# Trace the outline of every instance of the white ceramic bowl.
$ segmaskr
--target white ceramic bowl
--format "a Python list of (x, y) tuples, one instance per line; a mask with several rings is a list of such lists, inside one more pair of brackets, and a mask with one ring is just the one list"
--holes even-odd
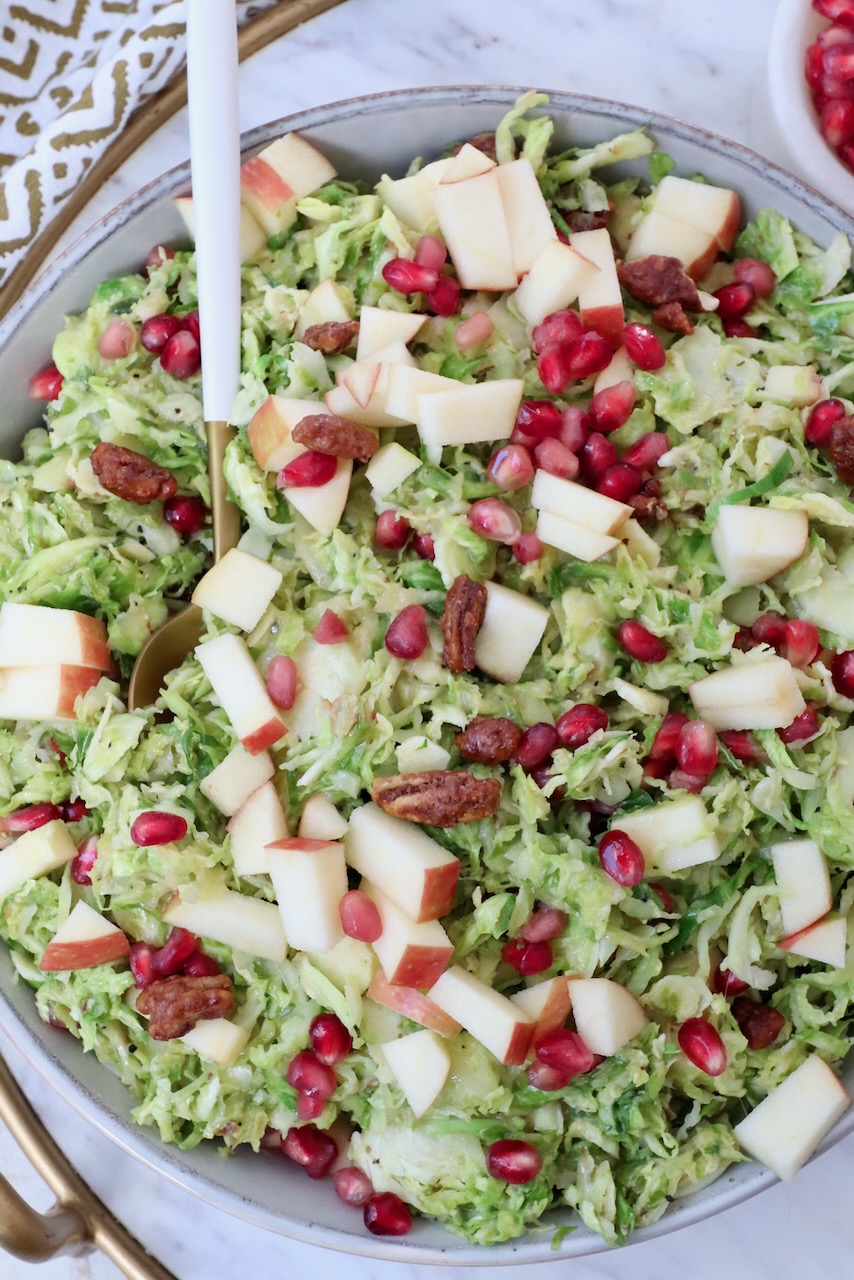
[[(435, 1223), (418, 1219), (411, 1234), (399, 1239), (379, 1239), (365, 1232), (360, 1215), (337, 1200), (330, 1186), (310, 1181), (296, 1167), (242, 1150), (225, 1161), (211, 1142), (188, 1152), (160, 1143), (154, 1132), (131, 1123), (132, 1098), (117, 1078), (68, 1036), (59, 1035), (38, 1017), (31, 989), (15, 981), (7, 949), (0, 945), (0, 1023), (23, 1054), (70, 1104), (128, 1153), (208, 1203), (258, 1225), (307, 1242), (347, 1252), (409, 1263), (492, 1266), (579, 1257), (609, 1248), (567, 1211), (556, 1212), (524, 1239), (488, 1249), (472, 1246)], [(164, 175), (113, 211), (58, 259), (0, 324), (0, 380), (5, 408), (0, 426), (0, 453), (15, 457), (22, 432), (36, 421), (40, 410), (26, 396), (27, 377), (47, 362), (50, 345), (65, 313), (84, 308), (97, 283), (136, 268), (152, 244), (185, 238), (170, 196), (188, 183), (188, 164)], [(428, 89), (387, 93), (312, 110), (266, 125), (244, 139), (249, 152), (289, 129), (300, 129), (329, 155), (343, 175), (376, 180), (382, 172), (404, 173), (413, 155), (434, 156), (448, 143), (494, 127), (522, 89), (483, 87)], [(678, 173), (704, 173), (710, 181), (738, 189), (748, 218), (764, 206), (772, 205), (824, 245), (837, 230), (854, 237), (854, 219), (754, 153), (695, 127), (617, 103), (554, 92), (549, 106), (557, 124), (557, 146), (590, 145), (627, 129), (649, 125), (659, 147), (674, 156)], [(708, 1217), (773, 1184), (773, 1174), (753, 1162), (728, 1170), (718, 1181), (673, 1204), (661, 1221), (634, 1234), (632, 1241), (647, 1240)], [(854, 1129), (854, 1113), (851, 1109), (821, 1147), (822, 1151)], [(565, 1238), (557, 1254), (550, 1247), (554, 1228), (569, 1223), (578, 1228)], [(644, 160), (621, 166), (618, 173), (646, 175)], [(854, 1093), (854, 1061), (846, 1072), (847, 1087)]]
[(769, 45), (766, 65), (754, 98), (751, 126), (751, 140), (756, 150), (788, 168), (848, 212), (854, 214), (854, 176), (837, 157), (821, 135), (818, 118), (804, 72), (805, 51), (829, 21), (814, 11), (809, 0), (779, 0)]

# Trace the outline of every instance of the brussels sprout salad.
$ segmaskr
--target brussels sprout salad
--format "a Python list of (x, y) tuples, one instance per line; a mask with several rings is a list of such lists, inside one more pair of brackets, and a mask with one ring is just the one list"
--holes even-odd
[[(68, 317), (30, 394), (46, 401), (45, 424), (26, 432), (19, 462), (0, 461), (0, 934), (44, 1021), (77, 1037), (135, 1096), (134, 1119), (185, 1150), (207, 1140), (298, 1164), (359, 1211), (375, 1234), (404, 1235), (421, 1214), (484, 1246), (530, 1232), (551, 1208), (567, 1209), (612, 1244), (660, 1218), (670, 1203), (750, 1157), (791, 1178), (849, 1104), (836, 1075), (850, 1046), (854, 974), (846, 927), (854, 898), (854, 539), (854, 281), (845, 237), (820, 247), (770, 207), (747, 219), (737, 193), (676, 169), (644, 130), (559, 152), (543, 95), (527, 94), (495, 128), (370, 186), (346, 180), (302, 137), (286, 134), (244, 165), (242, 373), (225, 473), (244, 520), (240, 545), (212, 565), (193, 250), (158, 246), (138, 272), (100, 284), (84, 313)], [(205, 634), (150, 708), (127, 709), (127, 677), (147, 636), (192, 597), (204, 610)]]

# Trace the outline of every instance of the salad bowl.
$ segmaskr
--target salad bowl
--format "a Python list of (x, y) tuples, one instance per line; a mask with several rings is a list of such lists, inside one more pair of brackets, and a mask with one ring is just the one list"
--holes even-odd
[[(583, 1256), (609, 1247), (568, 1212), (553, 1214), (523, 1239), (484, 1249), (454, 1237), (437, 1224), (418, 1219), (412, 1233), (397, 1240), (365, 1235), (358, 1215), (286, 1162), (275, 1167), (243, 1150), (224, 1161), (214, 1149), (181, 1150), (160, 1144), (152, 1133), (131, 1123), (132, 1098), (116, 1077), (39, 1018), (29, 987), (15, 982), (7, 950), (0, 947), (0, 1025), (37, 1071), (75, 1108), (130, 1155), (214, 1207), (275, 1232), (340, 1251), (411, 1263), (489, 1266)], [(188, 165), (169, 171), (112, 212), (77, 242), (33, 284), (0, 324), (0, 364), (6, 408), (0, 454), (14, 458), (22, 434), (39, 420), (39, 410), (27, 396), (27, 377), (47, 363), (51, 341), (66, 314), (83, 309), (99, 282), (135, 270), (151, 245), (186, 240), (186, 233), (171, 198), (188, 187)], [(414, 154), (432, 158), (450, 142), (491, 129), (523, 91), (504, 87), (453, 87), (386, 93), (311, 110), (270, 123), (244, 138), (246, 155), (288, 130), (299, 130), (332, 160), (342, 177), (376, 181), (382, 173), (404, 174)], [(697, 128), (623, 104), (557, 92), (548, 99), (560, 146), (589, 146), (627, 130), (648, 126), (658, 149), (672, 155), (680, 174), (702, 173), (711, 182), (739, 191), (748, 217), (770, 205), (823, 246), (838, 232), (854, 238), (854, 220), (826, 199), (746, 149)], [(773, 1183), (774, 1175), (756, 1163), (744, 1163), (674, 1203), (656, 1224), (638, 1230), (631, 1239), (641, 1241), (694, 1223), (738, 1203)], [(822, 1144), (822, 1151), (854, 1129), (854, 1113), (849, 1112)], [(621, 164), (619, 173), (645, 175), (643, 160)], [(573, 1228), (553, 1250), (554, 1231), (564, 1225)], [(842, 1080), (854, 1089), (854, 1065)]]

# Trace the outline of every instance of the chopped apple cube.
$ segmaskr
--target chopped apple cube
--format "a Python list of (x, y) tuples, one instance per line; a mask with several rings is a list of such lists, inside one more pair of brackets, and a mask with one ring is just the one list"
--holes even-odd
[(248, 632), (254, 630), (282, 582), (282, 573), (263, 560), (235, 547), (229, 550), (198, 582), (193, 592), (192, 602), (217, 617)]
[(513, 265), (518, 277), (529, 271), (540, 254), (550, 242), (556, 242), (557, 234), (533, 167), (526, 156), (499, 166), (496, 172), (511, 244)]
[(783, 657), (770, 657), (763, 660), (723, 668), (691, 684), (688, 693), (699, 717), (711, 724), (716, 730), (781, 728), (787, 726), (806, 709), (806, 705), (790, 665)]
[(336, 473), (326, 484), (315, 486), (284, 486), (282, 493), (293, 508), (301, 514), (316, 531), (325, 536), (329, 535), (338, 527), (346, 505), (352, 475), (353, 463), (351, 459), (338, 458)]
[(293, 441), (291, 433), (303, 418), (325, 412), (323, 402), (289, 398), (281, 396), (269, 396), (253, 416), (247, 428), (247, 437), (253, 457), (262, 470), (277, 472), (305, 451), (305, 447)]
[(422, 396), (444, 391), (453, 392), (459, 390), (461, 384), (455, 380), (417, 368), (396, 364), (389, 368), (387, 378), (387, 390), (385, 398), (386, 411), (401, 422), (414, 423), (419, 419), (419, 401)]
[(449, 185), (439, 185), (434, 192), (434, 203), (441, 231), (461, 284), (467, 289), (499, 291), (515, 288), (517, 281), (509, 232), (504, 212), (501, 190), (495, 170)]
[(318, 793), (308, 799), (303, 808), (299, 823), (298, 834), (301, 839), (335, 841), (345, 836), (348, 830), (348, 821), (340, 814), (335, 806), (325, 795)]
[(261, 227), (266, 237), (277, 235), (287, 230), (296, 220), (296, 197), (287, 182), (258, 155), (243, 163), (240, 170), (241, 200)]
[(513, 301), (531, 328), (539, 325), (546, 316), (569, 305), (577, 300), (583, 287), (590, 284), (599, 273), (597, 267), (568, 245), (554, 239), (547, 243), (529, 269), (513, 295)]
[(496, 161), (492, 159), (482, 151), (467, 142), (460, 149), (455, 156), (451, 157), (450, 162), (440, 180), (440, 185), (457, 182), (479, 176), (496, 168)]
[(566, 977), (558, 976), (539, 982), (509, 997), (511, 1001), (529, 1017), (534, 1025), (532, 1044), (536, 1042), (549, 1031), (564, 1025), (569, 1014), (571, 1006), (569, 985)]
[(453, 966), (442, 975), (428, 993), (430, 999), (464, 1027), (477, 1040), (505, 1065), (520, 1066), (527, 1057), (535, 1025), (525, 1012), (511, 1001), (459, 966)]
[(276, 172), (288, 185), (297, 199), (307, 196), (336, 177), (336, 170), (329, 160), (300, 134), (296, 132), (290, 132), (277, 139), (262, 150), (256, 158), (261, 160)]
[(417, 396), (417, 423), (420, 437), (426, 445), (440, 448), (446, 445), (460, 445), (508, 439), (513, 430), (523, 391), (523, 382), (518, 379), (498, 379), (478, 384), (457, 384), (453, 390), (431, 392)]
[(380, 447), (371, 459), (365, 470), (365, 475), (377, 497), (383, 498), (395, 491), (403, 482), (421, 466), (421, 459), (395, 441)]
[[(243, 264), (256, 256), (266, 245), (268, 237), (248, 207), (241, 203), (239, 229), (239, 244), (240, 260)], [(191, 237), (195, 242), (195, 219), (193, 196), (176, 197), (173, 202), (184, 222)]]
[(362, 305), (359, 316), (359, 331), (356, 358), (357, 362), (366, 361), (377, 353), (395, 343), (407, 344), (414, 339), (428, 318), (425, 314), (395, 311), (385, 308)]
[(642, 1031), (647, 1024), (648, 1018), (638, 1001), (627, 989), (612, 980), (600, 978), (582, 979), (569, 979), (570, 1000), (578, 1034), (591, 1052), (606, 1057), (615, 1053)]
[(447, 1047), (433, 1031), (425, 1029), (380, 1045), (384, 1057), (416, 1118), (420, 1118), (430, 1109), (444, 1086), (450, 1070), (451, 1060)]
[(826, 393), (822, 379), (813, 365), (777, 365), (770, 368), (766, 375), (764, 389), (766, 397), (794, 408), (804, 408), (823, 398)]
[(262, 678), (245, 642), (239, 637), (227, 633), (196, 646), (195, 653), (241, 744), (252, 754), (262, 752), (278, 741), (287, 731), (277, 709), (269, 698)]
[(739, 198), (734, 191), (707, 183), (685, 179), (672, 175), (667, 175), (658, 183), (653, 195), (653, 207), (662, 214), (705, 232), (713, 237), (721, 252), (730, 252), (741, 221), (741, 207)]
[(203, 897), (188, 899), (181, 891), (174, 894), (163, 916), (165, 922), (229, 946), (236, 950), (277, 963), (284, 961), (287, 951), (287, 944), (278, 908), (275, 904), (222, 887), (218, 887)]
[(237, 875), (243, 877), (268, 874), (267, 845), (285, 838), (289, 835), (287, 819), (273, 781), (266, 781), (250, 794), (228, 823), (227, 829), (230, 836), (233, 864)]
[(289, 838), (273, 842), (267, 849), (268, 863), (285, 931), (291, 945), (294, 949), (322, 953), (331, 950), (344, 935), (339, 914), (339, 904), (348, 887), (343, 845), (333, 841)]
[(267, 752), (252, 754), (238, 744), (199, 784), (200, 791), (224, 814), (230, 817), (241, 808), (252, 794), (274, 775), (274, 765)]
[(749, 1154), (763, 1163), (784, 1181), (791, 1180), (850, 1104), (850, 1099), (835, 1074), (817, 1054), (812, 1054), (762, 1101), (748, 1116), (734, 1127), (735, 1136)]
[(537, 509), (594, 532), (611, 535), (632, 515), (632, 507), (570, 480), (563, 479), (539, 469), (536, 473), (531, 493), (531, 505)]
[(352, 293), (331, 279), (324, 279), (308, 295), (300, 307), (300, 314), (295, 334), (298, 339), (302, 339), (307, 329), (315, 325), (325, 323), (345, 323), (353, 318)]
[(686, 795), (674, 800), (662, 801), (634, 813), (613, 815), (611, 827), (624, 832), (641, 848), (648, 869), (656, 869), (669, 872), (715, 860), (720, 854), (713, 817), (708, 812), (701, 798), (695, 795)]
[(585, 282), (579, 294), (579, 306), (584, 329), (595, 330), (608, 339), (616, 349), (620, 344), (625, 320), (622, 296), (610, 234), (606, 227), (592, 230), (574, 233), (569, 236), (571, 247), (584, 258), (597, 266), (598, 272), (589, 282)]
[(59, 661), (67, 668), (91, 668), (99, 672), (110, 670), (111, 660), (106, 627), (103, 621), (79, 612), (58, 608), (5, 601), (0, 609), (0, 667), (55, 667)]
[(593, 394), (597, 395), (602, 391), (626, 381), (634, 383), (635, 369), (623, 347), (618, 347), (609, 365), (597, 375), (593, 388)]
[(377, 191), (383, 201), (401, 222), (424, 234), (431, 234), (437, 230), (438, 223), (435, 205), (435, 190), (451, 163), (450, 157), (429, 163), (413, 175), (396, 180), (384, 175), (377, 187)]
[(632, 235), (626, 254), (626, 261), (638, 260), (649, 256), (660, 255), (675, 257), (681, 262), (687, 274), (696, 280), (701, 278), (708, 272), (718, 255), (719, 250), (715, 237), (704, 230), (679, 221), (653, 208), (640, 222)]
[(352, 639), (333, 645), (321, 645), (311, 636), (307, 636), (300, 644), (293, 655), (300, 677), (295, 703), (291, 709), (283, 713), (288, 730), (299, 742), (316, 736), (320, 724), (329, 723), (330, 707), (339, 698), (348, 694), (357, 695), (362, 691), (366, 678), (363, 660)]
[(99, 682), (102, 672), (92, 667), (58, 665), (54, 666), (0, 668), (0, 719), (36, 721), (74, 719), (76, 700)]
[(540, 511), (535, 532), (544, 544), (555, 548), (586, 562), (596, 561), (616, 549), (620, 544), (619, 539), (586, 528), (555, 515)]
[(770, 853), (777, 884), (780, 889), (780, 905), (784, 934), (789, 936), (800, 932), (827, 915), (832, 906), (832, 893), (827, 860), (817, 844), (808, 839), (782, 841), (771, 846)]
[(77, 849), (64, 822), (56, 819), (20, 836), (6, 848), (0, 851), (0, 904), (11, 894), (21, 888), (30, 880), (49, 873), (64, 866), (76, 857)]
[(382, 967), (385, 977), (390, 984), (423, 988), (430, 987), (437, 980), (448, 964), (453, 954), (453, 945), (438, 920), (415, 922), (375, 885), (363, 880), (359, 888), (378, 906), (382, 924), (382, 934), (372, 945)]
[(44, 972), (55, 972), (82, 969), (112, 962), (128, 956), (130, 949), (129, 943), (124, 933), (118, 927), (82, 901), (78, 901), (45, 950), (39, 963), (39, 969)]
[(416, 826), (386, 814), (376, 804), (370, 803), (353, 810), (344, 842), (347, 863), (371, 882), (382, 886), (382, 892), (415, 922), (434, 920), (448, 913), (453, 905), (460, 868), (459, 860)]
[(450, 753), (439, 744), (423, 735), (413, 735), (398, 744), (396, 751), (399, 773), (403, 774), (423, 771), (442, 770), (446, 769), (450, 761)]
[(502, 683), (516, 683), (521, 680), (528, 663), (541, 642), (549, 617), (549, 611), (537, 602), (517, 592), (496, 583), (488, 582), (486, 586), (487, 598), (484, 620), (476, 640), (475, 651), (476, 664), (483, 672)]
[(829, 914), (814, 924), (782, 940), (779, 945), (784, 951), (840, 969), (846, 967), (847, 923), (845, 917), (835, 914)]
[(386, 410), (390, 374), (395, 365), (379, 365), (373, 360), (352, 365), (345, 374), (342, 383), (326, 393), (324, 399), (328, 411), (363, 425), (376, 428), (407, 425), (409, 420), (394, 415)]
[(452, 1038), (458, 1034), (461, 1029), (461, 1024), (449, 1015), (420, 991), (410, 986), (394, 985), (388, 982), (383, 972), (379, 970), (373, 977), (366, 993), (369, 999), (447, 1038)]
[(629, 518), (621, 525), (619, 530), (620, 540), (633, 558), (639, 558), (645, 561), (649, 566), (654, 568), (660, 563), (661, 555), (661, 547), (634, 518)]
[(201, 1057), (212, 1061), (225, 1068), (232, 1066), (248, 1042), (251, 1030), (221, 1017), (200, 1022), (181, 1038), (184, 1043)]
[(803, 555), (808, 541), (809, 526), (807, 512), (792, 510), (779, 510), (768, 507), (752, 507), (732, 504), (721, 507), (712, 534), (712, 548), (728, 582), (735, 586), (755, 585), (766, 581), (786, 568)]

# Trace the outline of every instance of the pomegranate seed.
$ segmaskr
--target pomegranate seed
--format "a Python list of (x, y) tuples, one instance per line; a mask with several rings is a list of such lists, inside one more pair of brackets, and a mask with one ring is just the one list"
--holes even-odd
[(785, 743), (797, 745), (806, 742), (817, 735), (821, 727), (815, 704), (810, 703), (802, 713), (788, 726), (777, 730), (779, 738)]
[(327, 1099), (316, 1093), (301, 1093), (297, 1095), (296, 1106), (296, 1111), (298, 1119), (304, 1122), (316, 1120), (321, 1116), (325, 1108)]
[(188, 379), (197, 373), (201, 366), (201, 352), (199, 342), (188, 329), (182, 328), (167, 340), (160, 353), (161, 366), (166, 373), (180, 380)]
[(802, 620), (790, 620), (785, 623), (782, 646), (780, 651), (783, 657), (787, 659), (794, 668), (805, 669), (814, 661), (821, 647), (819, 632), (813, 624)]
[(535, 533), (523, 533), (513, 546), (513, 554), (518, 563), (523, 564), (531, 563), (539, 559), (543, 553), (544, 548), (542, 543)]
[(678, 1032), (678, 1042), (682, 1051), (692, 1064), (705, 1073), (714, 1077), (721, 1075), (726, 1070), (727, 1062), (726, 1049), (717, 1030), (705, 1018), (693, 1017), (683, 1023)]
[(91, 872), (97, 859), (98, 851), (96, 837), (90, 836), (83, 842), (71, 864), (70, 872), (72, 880), (79, 885), (92, 885)]
[(208, 511), (201, 497), (194, 495), (179, 495), (167, 500), (163, 506), (164, 520), (182, 536), (188, 537), (201, 531), (207, 523)]
[(214, 958), (199, 950), (192, 953), (184, 964), (181, 971), (184, 975), (194, 977), (217, 976), (221, 971), (220, 966)]
[(733, 1001), (732, 1008), (733, 1015), (751, 1050), (760, 1050), (766, 1048), (776, 1040), (785, 1025), (785, 1020), (782, 1014), (774, 1008), (743, 996), (739, 996)]
[(547, 1033), (535, 1043), (535, 1054), (538, 1059), (553, 1068), (562, 1072), (568, 1079), (591, 1070), (596, 1062), (595, 1056), (587, 1047), (577, 1032), (564, 1028), (557, 1028)]
[(552, 394), (560, 394), (565, 390), (571, 378), (570, 347), (564, 344), (551, 343), (543, 348), (537, 359), (537, 371), (544, 388)]
[(755, 638), (749, 628), (740, 625), (733, 640), (733, 648), (745, 652), (749, 651), (756, 647), (759, 643)]
[(617, 883), (626, 887), (632, 887), (640, 883), (643, 878), (645, 870), (644, 856), (638, 845), (626, 833), (615, 828), (601, 835), (598, 847), (599, 859), (605, 873)]
[(460, 306), (462, 288), (459, 281), (447, 275), (440, 275), (436, 286), (426, 294), (425, 303), (428, 309), (437, 315), (444, 317), (448, 317), (456, 314)]
[(502, 949), (502, 959), (522, 976), (531, 976), (541, 973), (550, 968), (553, 962), (553, 951), (548, 941), (525, 941), (522, 937), (507, 942)]
[(347, 892), (341, 899), (339, 905), (339, 913), (343, 930), (347, 936), (372, 944), (382, 936), (382, 923), (379, 911), (375, 903), (362, 891), (355, 889)]
[(630, 360), (640, 369), (646, 371), (656, 371), (666, 364), (666, 354), (661, 342), (651, 329), (640, 323), (634, 322), (625, 325), (622, 336), (622, 344)]
[(174, 259), (175, 255), (175, 251), (170, 247), (161, 245), (156, 245), (150, 250), (145, 259), (143, 265), (147, 272), (161, 266), (168, 261)]
[(306, 1124), (299, 1127), (293, 1127), (289, 1130), (282, 1143), (283, 1153), (296, 1163), (301, 1164), (312, 1179), (320, 1179), (327, 1175), (338, 1157), (338, 1148), (330, 1134), (320, 1130), (313, 1124)]
[(534, 327), (532, 334), (532, 347), (535, 353), (541, 353), (549, 344), (570, 345), (582, 336), (583, 330), (581, 319), (577, 313), (570, 310), (563, 310), (549, 314), (539, 325)]
[(725, 285), (716, 291), (713, 296), (717, 299), (719, 304), (716, 313), (722, 321), (727, 320), (739, 320), (750, 310), (755, 301), (755, 294), (753, 289), (748, 283), (736, 283)]
[(671, 762), (665, 759), (652, 759), (648, 757), (643, 762), (643, 774), (644, 780), (660, 780), (666, 777), (671, 768)]
[(130, 838), (138, 847), (149, 847), (162, 845), (180, 840), (186, 836), (188, 829), (187, 820), (182, 816), (164, 811), (145, 811), (135, 819), (130, 830)]
[(643, 476), (640, 470), (633, 465), (620, 462), (608, 468), (597, 485), (597, 491), (620, 502), (626, 503), (638, 493), (643, 484)]
[(723, 322), (724, 335), (728, 338), (752, 338), (756, 336), (756, 330), (751, 326), (745, 322), (740, 320), (728, 320)]
[(697, 775), (710, 775), (718, 764), (718, 744), (714, 728), (702, 720), (692, 720), (684, 725), (677, 740), (675, 752), (676, 759), (681, 768), (690, 774)]
[(521, 403), (515, 421), (515, 429), (510, 443), (520, 443), (529, 447), (550, 436), (558, 437), (562, 429), (562, 415), (556, 405), (546, 400), (526, 400)]
[(377, 518), (374, 537), (377, 546), (385, 550), (399, 550), (406, 546), (412, 531), (411, 524), (395, 510), (388, 510), (381, 513)]
[(26, 806), (8, 814), (2, 820), (2, 829), (11, 834), (18, 834), (32, 831), (50, 822), (61, 818), (60, 808), (56, 805), (46, 802)]
[(446, 246), (438, 237), (429, 235), (421, 237), (416, 248), (415, 257), (415, 263), (436, 272), (440, 272), (447, 260), (448, 254)]
[(838, 151), (838, 156), (850, 171), (854, 172), (854, 143), (849, 142), (841, 146)]
[(777, 284), (775, 273), (767, 263), (759, 259), (753, 258), (738, 259), (734, 265), (734, 273), (735, 281), (740, 284), (746, 284), (753, 289), (754, 295), (757, 299), (762, 299), (770, 295), (774, 290)]
[(591, 485), (597, 486), (610, 467), (618, 463), (618, 454), (615, 445), (605, 436), (600, 433), (592, 433), (588, 438), (581, 451), (581, 470), (583, 478)]
[(684, 790), (694, 794), (699, 794), (708, 783), (708, 775), (697, 775), (681, 769), (675, 769), (670, 772), (667, 781), (668, 788), (672, 790)]
[(667, 657), (667, 648), (660, 638), (656, 636), (636, 620), (629, 619), (622, 622), (617, 629), (616, 638), (621, 648), (633, 659), (649, 664), (657, 664)]
[(153, 968), (153, 960), (155, 949), (145, 942), (136, 942), (131, 945), (129, 955), (129, 966), (134, 979), (134, 984), (137, 989), (144, 989), (152, 984), (158, 976)]
[(583, 448), (590, 433), (590, 419), (588, 414), (578, 406), (570, 406), (562, 411), (559, 439), (571, 452), (578, 454)]
[(664, 912), (672, 914), (675, 913), (676, 909), (674, 901), (670, 894), (659, 883), (650, 883), (649, 886), (655, 896), (659, 901)]
[(28, 394), (31, 399), (45, 401), (54, 401), (59, 397), (64, 382), (64, 378), (60, 371), (54, 366), (50, 366), (43, 369), (31, 377), (28, 383)]
[(320, 1062), (331, 1067), (336, 1066), (345, 1059), (352, 1049), (353, 1041), (351, 1033), (336, 1015), (331, 1013), (321, 1013), (314, 1018), (309, 1027), (309, 1038), (312, 1049)]
[(808, 443), (817, 447), (825, 447), (829, 442), (832, 428), (835, 422), (846, 416), (846, 410), (844, 404), (839, 399), (831, 398), (820, 401), (813, 406), (807, 417), (804, 429), (804, 438)]
[(688, 722), (687, 716), (679, 712), (668, 712), (665, 716), (659, 729), (656, 734), (649, 752), (649, 759), (669, 761), (676, 758), (676, 748), (682, 729)]
[(373, 1186), (365, 1173), (354, 1166), (347, 1166), (335, 1171), (332, 1176), (333, 1185), (336, 1193), (341, 1200), (352, 1207), (361, 1207), (365, 1205), (373, 1193)]
[(408, 1233), (412, 1225), (411, 1213), (400, 1197), (390, 1191), (371, 1195), (365, 1203), (363, 1214), (364, 1225), (372, 1234), (382, 1236), (401, 1236)]
[(820, 112), (819, 124), (822, 135), (830, 147), (835, 150), (854, 139), (854, 102), (849, 100), (840, 100), (834, 98), (824, 104)]
[(805, 56), (804, 71), (805, 77), (814, 94), (820, 91), (824, 73), (824, 50), (821, 43), (817, 42), (807, 48)]
[(528, 943), (549, 941), (563, 933), (567, 927), (568, 919), (567, 914), (559, 908), (545, 906), (541, 906), (532, 915), (521, 930), (521, 937)]
[(434, 540), (430, 534), (416, 534), (413, 538), (412, 547), (417, 556), (426, 561), (435, 561), (435, 547)]
[(562, 714), (556, 722), (556, 731), (562, 745), (572, 750), (578, 749), (586, 744), (594, 733), (608, 728), (609, 720), (607, 713), (604, 709), (593, 704), (579, 703)]
[(140, 342), (144, 349), (154, 354), (160, 354), (168, 341), (182, 329), (182, 320), (177, 316), (164, 313), (149, 318), (143, 324), (140, 331)]
[(293, 1057), (288, 1065), (286, 1076), (287, 1082), (299, 1093), (316, 1095), (327, 1099), (333, 1094), (337, 1086), (337, 1079), (333, 1070), (329, 1065), (321, 1061), (313, 1051), (308, 1049), (299, 1052)]
[[(530, 483), (534, 476), (534, 468), (528, 448), (518, 444), (508, 444), (496, 451), (489, 460), (487, 472), (491, 480), (503, 491), (515, 491)], [(558, 443), (555, 441), (547, 441), (547, 443)]]
[(81, 821), (83, 818), (89, 815), (90, 811), (88, 807), (80, 797), (62, 802), (59, 806), (60, 816), (65, 823), (73, 823)]
[(604, 370), (613, 359), (613, 350), (609, 342), (596, 331), (587, 331), (570, 348), (569, 356), (570, 376), (574, 379), (584, 379)]
[(636, 400), (636, 391), (633, 382), (626, 380), (606, 388), (594, 395), (589, 406), (589, 413), (594, 426), (601, 433), (608, 434), (624, 425), (632, 414)]
[(572, 1078), (562, 1071), (539, 1061), (534, 1061), (525, 1073), (531, 1086), (544, 1092), (552, 1092), (565, 1088)]
[(548, 438), (537, 444), (534, 453), (536, 463), (539, 468), (553, 475), (567, 479), (574, 479), (579, 472), (580, 464), (577, 456), (558, 439)]
[(522, 767), (525, 772), (529, 772), (546, 761), (552, 754), (559, 744), (558, 734), (555, 728), (546, 722), (539, 722), (526, 729), (511, 762)]
[(164, 945), (153, 953), (152, 966), (157, 976), (169, 976), (179, 973), (199, 947), (196, 937), (184, 928), (172, 927)]
[(423, 606), (413, 604), (405, 607), (389, 625), (385, 639), (385, 647), (390, 654), (403, 660), (420, 658), (428, 646), (427, 615)]
[(438, 270), (403, 258), (398, 257), (387, 263), (382, 270), (383, 279), (393, 289), (405, 295), (421, 292), (428, 293), (436, 288), (439, 278)]
[(268, 665), (265, 677), (266, 690), (272, 702), (281, 709), (288, 710), (292, 708), (295, 703), (298, 680), (297, 667), (292, 657), (280, 655), (275, 655)]
[(539, 1174), (541, 1166), (541, 1157), (536, 1147), (529, 1143), (518, 1139), (502, 1139), (491, 1144), (487, 1152), (487, 1172), (494, 1178), (511, 1184), (520, 1185), (530, 1182)]
[(721, 994), (728, 998), (735, 997), (749, 988), (749, 984), (738, 977), (729, 970), (723, 970), (719, 963), (713, 970), (710, 976), (709, 987), (714, 994)]
[(773, 612), (761, 615), (755, 620), (751, 627), (751, 634), (757, 642), (766, 644), (775, 649), (779, 649), (784, 641), (786, 620), (782, 615)]
[(494, 328), (493, 322), (487, 313), (482, 310), (474, 313), (459, 325), (454, 334), (454, 342), (458, 349), (465, 351), (472, 350), (487, 343), (493, 334)]
[(470, 528), (482, 538), (510, 545), (517, 541), (521, 533), (521, 518), (513, 508), (496, 498), (485, 498), (474, 502), (469, 509), (467, 519)]
[(181, 329), (190, 333), (195, 339), (197, 343), (201, 346), (200, 322), (200, 315), (199, 310), (195, 309), (180, 317)]
[(652, 472), (658, 465), (661, 459), (671, 448), (667, 435), (661, 432), (651, 432), (642, 436), (627, 449), (623, 455), (622, 462), (635, 467), (640, 471), (646, 473)]
[(136, 344), (137, 332), (135, 327), (129, 320), (120, 318), (113, 318), (98, 337), (97, 348), (99, 353), (103, 358), (111, 361), (127, 357), (133, 350)]
[(850, 0), (812, 0), (812, 7), (820, 14), (838, 23), (842, 23), (847, 27), (854, 27), (854, 3)]
[(736, 759), (749, 764), (761, 764), (767, 760), (767, 755), (748, 731), (741, 730), (721, 731), (718, 736), (727, 749)]
[(834, 687), (841, 696), (854, 700), (854, 650), (837, 653), (834, 657), (831, 664), (831, 676)]
[[(530, 777), (542, 791), (549, 784), (556, 775), (552, 771), (553, 762), (551, 757), (542, 764), (530, 771)], [(557, 807), (566, 797), (566, 785), (559, 785), (547, 797), (550, 804)]]
[(314, 630), (313, 637), (318, 644), (325, 645), (337, 645), (347, 640), (349, 632), (346, 625), (338, 615), (330, 609), (326, 609)]
[(314, 450), (308, 450), (279, 471), (277, 482), (278, 488), (295, 487), (320, 487), (331, 481), (337, 471), (337, 458)]

